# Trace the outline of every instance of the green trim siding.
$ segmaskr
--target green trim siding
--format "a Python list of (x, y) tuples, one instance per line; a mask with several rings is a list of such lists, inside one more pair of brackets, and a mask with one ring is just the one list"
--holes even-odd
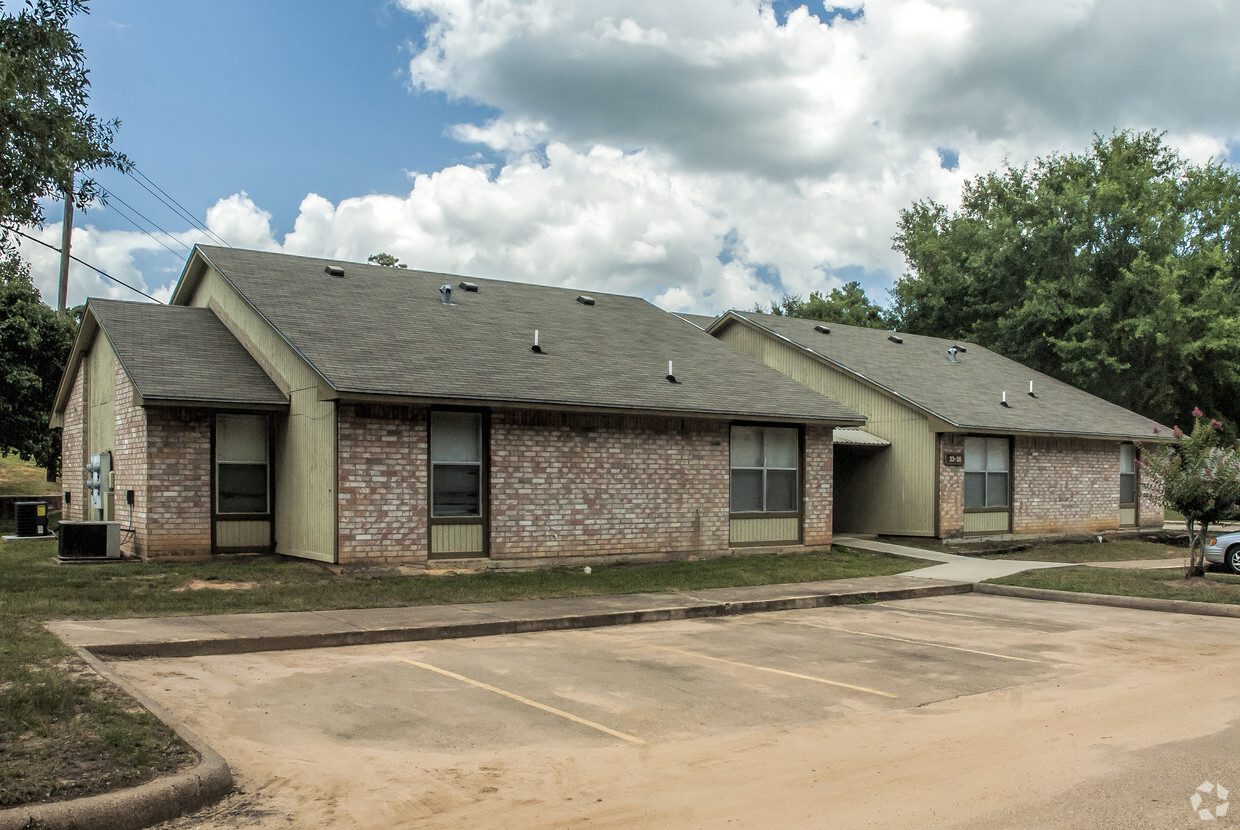
[(336, 480), (336, 402), (319, 400), (320, 378), (288, 344), (247, 304), (218, 272), (208, 266), (187, 304), (210, 308), (267, 372), (280, 390), (290, 396), (288, 416), (275, 415), (273, 485), (281, 500), (274, 522), (277, 554), (331, 562), (336, 561), (336, 521), (337, 517)]
[(834, 531), (841, 532), (934, 536), (936, 482), (935, 439), (927, 415), (842, 372), (806, 352), (750, 326), (735, 323), (715, 333), (718, 339), (868, 418), (864, 430), (892, 442), (890, 448), (835, 447)]

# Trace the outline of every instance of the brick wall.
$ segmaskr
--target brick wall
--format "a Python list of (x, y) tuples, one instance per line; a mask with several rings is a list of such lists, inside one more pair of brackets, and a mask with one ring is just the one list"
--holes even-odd
[(497, 412), (492, 417), (491, 520), (491, 556), (498, 559), (647, 554), (687, 555), (718, 555), (728, 552), (729, 452), (726, 423), (675, 419), (579, 415), (563, 417), (553, 413)]
[(1081, 439), (1017, 437), (1013, 449), (1013, 533), (1048, 533), (1116, 529), (1119, 523), (1119, 443)]
[(338, 551), (341, 564), (425, 564), (428, 546), (427, 412), (402, 407), (341, 405), (338, 416)]
[(155, 557), (202, 556), (211, 554), (211, 479), (210, 414), (200, 411), (171, 408), (150, 408), (146, 413), (147, 456), (146, 491), (143, 498), (146, 527), (144, 555)]
[(805, 473), (803, 541), (806, 546), (829, 546), (832, 540), (833, 490), (833, 460), (832, 431), (830, 427), (807, 426), (805, 430)]
[(70, 503), (65, 506), (63, 516), (65, 520), (86, 520), (89, 499), (86, 488), (85, 468), (85, 398), (84, 363), (77, 368), (65, 410), (62, 437), (61, 470), (63, 490), (70, 495)]
[(939, 538), (957, 538), (963, 536), (964, 520), (963, 504), (964, 482), (963, 466), (945, 466), (944, 457), (949, 453), (964, 453), (964, 435), (945, 433), (940, 435), (938, 465), (938, 490)]
[[(123, 529), (133, 527), (134, 533), (122, 533), (123, 549), (129, 555), (148, 556), (149, 502), (147, 487), (148, 474), (147, 427), (146, 410), (134, 404), (134, 388), (117, 360), (112, 379), (115, 387), (113, 400), (115, 415), (113, 457), (113, 520), (120, 522)], [(134, 489), (135, 501), (132, 511), (126, 501), (126, 490)]]

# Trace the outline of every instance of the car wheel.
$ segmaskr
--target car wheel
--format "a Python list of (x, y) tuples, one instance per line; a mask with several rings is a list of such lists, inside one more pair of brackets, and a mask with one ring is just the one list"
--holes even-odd
[(1230, 573), (1235, 574), (1240, 574), (1240, 545), (1229, 548), (1226, 552), (1223, 561), (1224, 569)]

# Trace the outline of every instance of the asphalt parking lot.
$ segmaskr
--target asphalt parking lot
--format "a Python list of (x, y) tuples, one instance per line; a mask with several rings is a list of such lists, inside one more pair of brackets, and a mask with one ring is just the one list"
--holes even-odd
[(244, 792), (173, 827), (1090, 827), (1199, 827), (1189, 799), (1204, 781), (1240, 787), (1240, 621), (973, 595), (578, 631), (227, 656), (117, 662), (113, 668), (179, 717), (227, 758)]

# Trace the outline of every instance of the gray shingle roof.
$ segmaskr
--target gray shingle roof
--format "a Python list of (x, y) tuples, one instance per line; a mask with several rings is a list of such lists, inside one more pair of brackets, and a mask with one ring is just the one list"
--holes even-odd
[(141, 396), (148, 401), (274, 406), (288, 404), (287, 399), (211, 310), (204, 308), (190, 308), (91, 298), (89, 306)]
[[(1156, 422), (1057, 380), (973, 343), (895, 332), (904, 342), (896, 343), (888, 339), (894, 332), (829, 323), (829, 335), (814, 330), (821, 322), (749, 312), (729, 312), (729, 316), (744, 319), (813, 352), (958, 427), (993, 432), (1026, 432), (1153, 439), (1156, 425), (1166, 434), (1169, 430)], [(952, 345), (965, 346), (954, 364), (949, 360), (947, 351)], [(1028, 395), (1030, 380), (1034, 385), (1035, 398)], [(1000, 403), (1005, 391), (1009, 408)]]
[[(861, 416), (727, 346), (640, 298), (487, 279), (465, 278), (479, 287), (477, 294), (460, 289), (460, 276), (280, 254), (201, 246), (198, 251), (262, 314), (330, 385), (343, 395), (384, 395), (754, 418), (773, 418), (860, 423)], [(452, 305), (441, 304), (439, 287), (453, 285)], [(343, 278), (324, 273), (328, 265), (343, 267)], [(535, 329), (544, 354), (531, 351)], [(591, 307), (576, 300), (583, 292), (596, 301)], [(678, 384), (666, 380), (671, 359)]]

